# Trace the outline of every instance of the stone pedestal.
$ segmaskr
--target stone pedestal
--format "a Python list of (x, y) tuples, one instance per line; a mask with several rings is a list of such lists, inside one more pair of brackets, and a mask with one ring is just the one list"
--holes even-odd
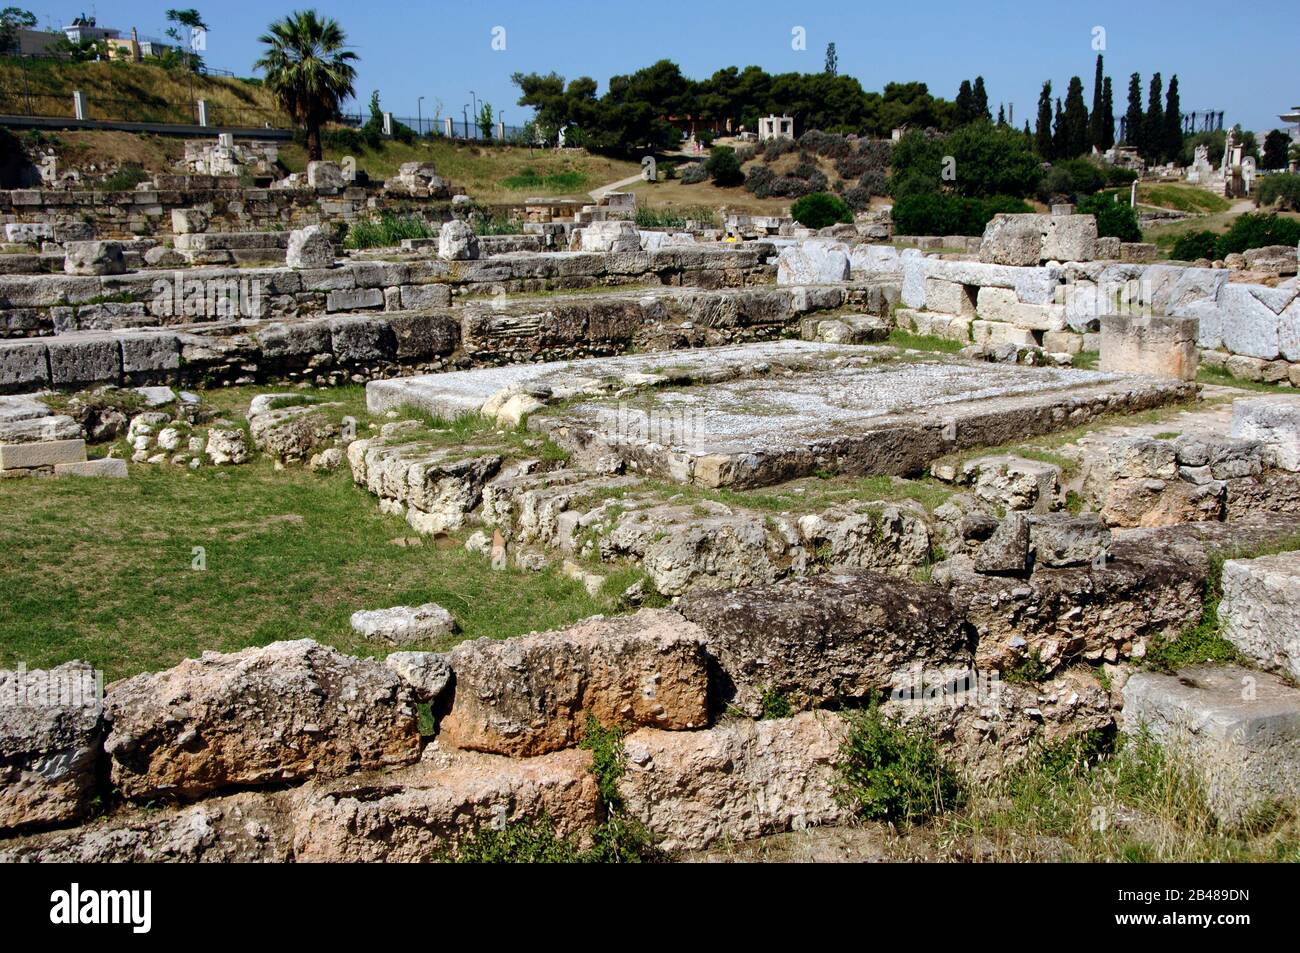
[(1151, 316), (1108, 315), (1101, 318), (1101, 344), (1099, 369), (1105, 372), (1121, 372), (1193, 380), (1197, 372), (1199, 357), (1196, 345), (1198, 322), (1195, 318), (1182, 318)]

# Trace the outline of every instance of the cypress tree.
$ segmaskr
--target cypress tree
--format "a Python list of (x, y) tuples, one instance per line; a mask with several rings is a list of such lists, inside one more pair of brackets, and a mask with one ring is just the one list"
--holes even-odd
[(1136, 72), (1131, 75), (1129, 84), (1127, 109), (1124, 119), (1124, 144), (1142, 151), (1143, 143), (1143, 126), (1144, 118), (1141, 102), (1141, 93), (1140, 76)]
[(1103, 117), (1100, 123), (1101, 138), (1099, 144), (1103, 152), (1113, 147), (1115, 143), (1115, 121), (1113, 101), (1112, 79), (1108, 76), (1104, 78), (1103, 93)]
[(1148, 103), (1143, 132), (1143, 157), (1152, 163), (1161, 161), (1164, 151), (1164, 139), (1165, 131), (1161, 98), (1163, 85), (1160, 72), (1155, 72), (1150, 82), (1148, 93)]
[(1006, 125), (1004, 104), (1000, 103), (997, 120), (997, 125), (1002, 126)]
[(974, 119), (973, 107), (973, 94), (970, 80), (962, 80), (955, 100), (954, 123), (957, 127), (964, 126)]
[(1039, 97), (1035, 132), (1036, 148), (1040, 158), (1050, 161), (1053, 157), (1052, 150), (1052, 113), (1051, 84), (1050, 80), (1044, 83)]
[(1068, 152), (1069, 148), (1069, 134), (1060, 97), (1055, 99), (1055, 110), (1052, 140), (1053, 160), (1065, 158), (1069, 158)]
[(1104, 121), (1104, 83), (1103, 56), (1099, 53), (1096, 59), (1094, 82), (1089, 128), (1089, 145), (1104, 150), (1102, 126)]
[(1064, 157), (1069, 158), (1077, 157), (1087, 152), (1089, 147), (1089, 116), (1084, 102), (1082, 81), (1078, 76), (1074, 76), (1069, 81), (1065, 103), (1064, 117), (1065, 131), (1065, 150)]
[(1173, 74), (1166, 93), (1164, 116), (1164, 134), (1163, 139), (1165, 156), (1166, 160), (1175, 160), (1181, 155), (1183, 138), (1182, 133), (1182, 120), (1177, 75)]
[(974, 83), (972, 102), (974, 118), (987, 120), (991, 118), (987, 93), (982, 76), (977, 76)]

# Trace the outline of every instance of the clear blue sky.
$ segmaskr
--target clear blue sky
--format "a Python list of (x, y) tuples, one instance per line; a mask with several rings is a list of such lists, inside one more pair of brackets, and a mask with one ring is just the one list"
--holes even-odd
[[(1045, 3), (926, 0), (803, 2), (776, 0), (581, 2), (574, 0), (465, 0), (459, 2), (371, 0), (365, 3), (319, 2), (315, 8), (340, 20), (359, 56), (359, 98), (380, 89), (384, 106), (400, 116), (415, 115), (419, 95), (426, 118), (441, 101), (443, 114), (459, 116), (471, 93), (504, 110), (507, 124), (526, 119), (509, 78), (513, 72), (555, 71), (568, 78), (588, 74), (601, 83), (667, 56), (697, 79), (727, 65), (759, 65), (771, 72), (821, 70), (827, 42), (836, 42), (841, 73), (856, 76), (867, 90), (879, 90), (886, 81), (924, 80), (935, 94), (953, 98), (961, 79), (983, 74), (994, 112), (999, 102), (1014, 102), (1017, 125), (1032, 116), (1041, 82), (1049, 77), (1062, 96), (1070, 75), (1081, 75), (1089, 102), (1094, 58), (1092, 28), (1105, 28), (1107, 73), (1114, 78), (1117, 115), (1123, 111), (1129, 73), (1141, 72), (1144, 92), (1151, 71), (1179, 74), (1182, 108), (1224, 110), (1226, 123), (1262, 131), (1279, 126), (1278, 113), (1300, 102), (1300, 74), (1297, 70), (1295, 0), (1136, 2)], [(167, 6), (196, 6), (210, 25), (207, 63), (247, 75), (260, 47), (255, 40), (270, 20), (295, 8), (293, 3), (195, 0), (15, 3), (48, 20), (64, 23), (80, 12), (97, 16), (100, 24), (162, 37)], [(798, 25), (806, 29), (807, 51), (791, 50), (791, 30)], [(506, 50), (492, 50), (492, 29), (504, 27)]]

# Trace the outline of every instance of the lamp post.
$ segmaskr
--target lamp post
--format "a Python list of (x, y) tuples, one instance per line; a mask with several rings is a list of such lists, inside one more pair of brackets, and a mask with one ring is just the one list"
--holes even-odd
[(470, 138), (469, 134), (468, 117), (469, 104), (465, 104), (462, 109), (463, 111), (463, 117), (465, 136), (466, 140)]
[(423, 137), (422, 118), (422, 102), (425, 97), (421, 96), (417, 100), (417, 131), (419, 136)]

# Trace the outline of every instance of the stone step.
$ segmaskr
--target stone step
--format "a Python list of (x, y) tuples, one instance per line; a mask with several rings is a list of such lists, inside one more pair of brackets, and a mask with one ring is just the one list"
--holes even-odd
[(84, 439), (68, 439), (62, 440), (12, 444), (0, 444), (0, 471), (30, 469), (53, 466), (58, 464), (83, 462), (87, 459)]
[(54, 472), (56, 477), (71, 476), (115, 478), (125, 478), (129, 475), (126, 460), (119, 458), (101, 458), (79, 462), (54, 464)]

